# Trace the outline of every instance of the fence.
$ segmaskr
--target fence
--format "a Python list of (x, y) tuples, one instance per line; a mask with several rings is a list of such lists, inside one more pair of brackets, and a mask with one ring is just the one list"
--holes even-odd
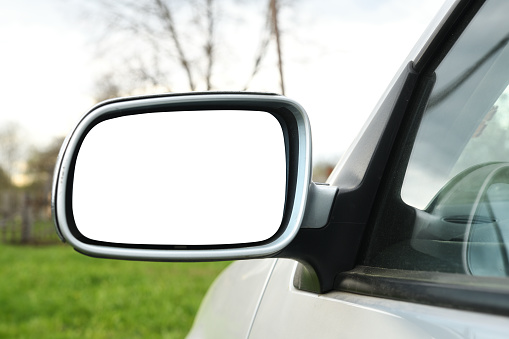
[(36, 199), (29, 192), (11, 191), (9, 192), (3, 192), (0, 207), (0, 242), (10, 244), (47, 244), (59, 242), (55, 231), (49, 210), (49, 201), (39, 201), (42, 199)]

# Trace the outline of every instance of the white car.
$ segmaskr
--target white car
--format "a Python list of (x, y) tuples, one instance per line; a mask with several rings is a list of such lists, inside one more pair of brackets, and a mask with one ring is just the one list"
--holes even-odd
[(167, 261), (237, 260), (220, 275), (206, 295), (188, 338), (509, 338), (509, 101), (509, 1), (499, 0), (481, 1), (455, 1), (444, 7), (400, 70), (355, 142), (324, 184), (311, 183), (311, 131), (305, 110), (297, 103), (282, 96), (256, 93), (197, 93), (117, 99), (96, 105), (80, 122), (63, 147), (57, 164), (53, 193), (53, 213), (59, 236), (82, 254), (108, 258)]

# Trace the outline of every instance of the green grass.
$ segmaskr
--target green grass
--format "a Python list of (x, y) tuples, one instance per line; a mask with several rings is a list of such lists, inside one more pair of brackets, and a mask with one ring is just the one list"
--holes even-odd
[(183, 338), (189, 330), (202, 298), (216, 276), (229, 263), (155, 263), (112, 260), (90, 258), (77, 253), (68, 246), (47, 246), (33, 247), (0, 245), (0, 338)]

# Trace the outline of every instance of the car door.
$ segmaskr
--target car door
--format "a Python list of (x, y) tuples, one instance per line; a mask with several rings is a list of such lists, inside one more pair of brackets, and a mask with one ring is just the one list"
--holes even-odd
[[(313, 271), (291, 260), (278, 259), (252, 326), (249, 338), (285, 337), (352, 338), (390, 337), (395, 338), (506, 338), (509, 334), (509, 208), (509, 26), (506, 16), (509, 11), (509, 2), (498, 0), (483, 2), (459, 2), (451, 8), (431, 40), (400, 75), (347, 157), (338, 165), (328, 182), (339, 187), (340, 195), (365, 189), (363, 211), (357, 216), (346, 208), (333, 210), (330, 220), (350, 218), (350, 223), (362, 229), (362, 236), (354, 267), (335, 275), (332, 290), (324, 294), (315, 284), (317, 278)], [(352, 199), (344, 203), (354, 209), (355, 194)], [(362, 216), (368, 219), (363, 230)], [(346, 222), (337, 227), (349, 227)], [(368, 202), (373, 197), (372, 208)]]

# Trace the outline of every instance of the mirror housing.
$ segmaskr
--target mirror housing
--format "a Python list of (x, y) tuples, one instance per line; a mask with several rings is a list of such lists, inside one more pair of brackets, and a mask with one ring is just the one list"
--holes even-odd
[[(196, 261), (241, 259), (273, 256), (282, 250), (293, 240), (302, 224), (311, 182), (311, 137), (309, 121), (303, 108), (295, 102), (285, 97), (273, 94), (239, 93), (191, 93), (187, 94), (171, 94), (114, 99), (98, 104), (85, 114), (62, 146), (55, 170), (52, 200), (52, 210), (57, 231), (62, 240), (71, 244), (77, 251), (91, 256), (124, 259), (164, 261)], [(281, 128), (284, 149), (286, 180), (284, 184), (284, 206), (280, 224), (272, 236), (251, 241), (237, 240), (233, 242), (223, 241), (221, 235), (212, 243), (173, 243), (169, 240), (154, 243), (145, 241), (135, 242), (116, 241), (115, 236), (103, 239), (86, 237), (75, 219), (75, 200), (79, 200), (73, 194), (75, 179), (77, 161), (87, 136), (102, 122), (136, 115), (142, 118), (153, 113), (213, 111), (233, 111), (231, 110), (266, 112), (277, 120)], [(200, 205), (208, 202), (198, 196), (193, 201), (187, 200), (185, 204), (193, 204), (199, 211)], [(257, 210), (254, 205), (251, 210), (247, 209), (245, 219), (256, 213), (263, 214), (265, 210)], [(154, 144), (143, 145), (146, 138), (137, 136), (144, 150)], [(248, 177), (243, 184), (247, 193), (250, 187), (250, 181)], [(245, 129), (251, 126), (233, 125), (232, 129)], [(114, 222), (110, 221), (101, 227), (106, 231)], [(87, 213), (96, 214), (95, 208), (86, 208)], [(86, 186), (87, 172), (80, 175)], [(236, 227), (243, 228), (243, 219), (239, 219)], [(258, 132), (260, 138), (264, 138), (264, 130)], [(156, 239), (159, 234), (157, 228), (154, 234)], [(104, 148), (110, 143), (109, 138), (105, 143)], [(214, 196), (209, 196), (209, 200), (213, 202)], [(222, 166), (220, 161), (213, 166)], [(141, 176), (132, 180), (141, 181)], [(137, 132), (151, 133), (145, 130)], [(74, 192), (77, 196), (82, 191)], [(95, 218), (103, 218), (99, 214)], [(91, 177), (89, 182), (96, 180)]]

